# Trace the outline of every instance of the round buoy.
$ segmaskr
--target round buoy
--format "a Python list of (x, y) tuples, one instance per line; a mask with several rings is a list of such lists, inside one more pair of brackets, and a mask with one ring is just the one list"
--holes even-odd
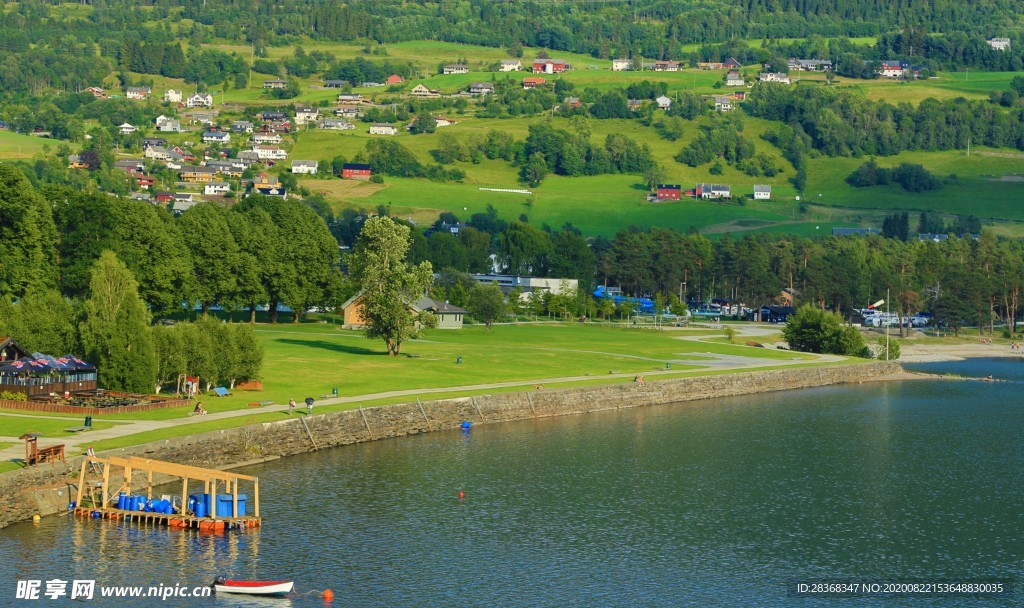
[(32, 519), (34, 523), (39, 523), (41, 519), (40, 515), (36, 514), (34, 514)]
[(462, 489), (460, 488), (458, 495), (459, 499), (462, 500), (464, 499), (464, 493)]
[(323, 599), (328, 602), (333, 601), (334, 595), (332, 590), (328, 589), (325, 589), (323, 593)]

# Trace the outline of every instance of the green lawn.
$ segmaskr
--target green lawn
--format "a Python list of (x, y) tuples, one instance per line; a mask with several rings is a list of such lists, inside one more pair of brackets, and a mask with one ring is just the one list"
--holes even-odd
[[(889, 167), (904, 162), (921, 164), (942, 180), (952, 174), (957, 176), (956, 183), (947, 185), (936, 191), (924, 193), (909, 193), (897, 185), (854, 188), (845, 183), (845, 178), (868, 159), (820, 157), (809, 161), (807, 199), (814, 204), (831, 206), (881, 210), (934, 211), (951, 214), (972, 214), (987, 219), (994, 218), (1017, 221), (1024, 220), (1024, 209), (1019, 204), (1024, 198), (1024, 160), (1017, 151), (980, 149), (972, 149), (971, 157), (966, 157), (966, 151), (918, 152), (905, 152), (894, 156), (876, 159), (879, 165)], [(1004, 154), (1013, 156), (993, 156), (989, 154)]]
[[(60, 420), (40, 417), (14, 416), (0, 414), (0, 436), (11, 437), (17, 437), (27, 433), (36, 433), (45, 438), (64, 437), (89, 433), (89, 431), (84, 431), (80, 433), (68, 432), (63, 429), (84, 425), (84, 417), (70, 417)], [(98, 430), (110, 428), (115, 424), (111, 422), (101, 422), (95, 417), (91, 428)], [(21, 414), (28, 412), (17, 412)]]
[(23, 135), (0, 129), (0, 160), (13, 160), (30, 159), (43, 151), (44, 146), (54, 151), (59, 144), (67, 142), (45, 138)]

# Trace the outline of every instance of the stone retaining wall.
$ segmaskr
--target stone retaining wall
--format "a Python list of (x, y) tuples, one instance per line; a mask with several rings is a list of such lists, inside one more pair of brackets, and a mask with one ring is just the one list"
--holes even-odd
[[(478, 424), (599, 411), (858, 382), (904, 371), (897, 362), (876, 362), (861, 364), (724, 374), (648, 382), (642, 386), (633, 383), (560, 389), (548, 389), (371, 407), (277, 421), (169, 439), (103, 453), (122, 456), (134, 455), (196, 466), (225, 468), (239, 462), (250, 463), (342, 445), (459, 427), (465, 420)], [(82, 458), (77, 456), (64, 463), (48, 464), (0, 475), (0, 527), (29, 518), (35, 513), (48, 514), (66, 510), (67, 502), (65, 483), (76, 483)]]

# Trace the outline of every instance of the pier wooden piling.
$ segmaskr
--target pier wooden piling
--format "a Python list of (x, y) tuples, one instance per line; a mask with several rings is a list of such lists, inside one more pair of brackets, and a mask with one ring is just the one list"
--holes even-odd
[[(235, 473), (137, 457), (102, 457), (90, 456), (82, 464), (74, 513), (81, 516), (123, 520), (134, 523), (145, 524), (157, 523), (175, 527), (214, 531), (257, 527), (261, 524), (258, 478), (251, 476)], [(173, 476), (182, 479), (181, 505), (178, 513), (169, 514), (117, 508), (116, 499), (121, 492), (131, 496), (133, 475), (138, 472), (146, 472), (146, 500), (152, 500), (153, 473)], [(189, 512), (188, 497), (189, 480), (203, 481), (204, 493), (213, 495), (212, 512), (201, 518)], [(241, 481), (252, 482), (253, 515), (239, 515), (239, 493)], [(222, 482), (224, 491), (231, 494), (231, 517), (217, 516), (216, 491)], [(97, 485), (89, 486), (86, 481), (86, 468), (97, 464), (102, 465), (102, 479), (98, 482), (100, 493), (98, 500), (94, 494)], [(124, 480), (118, 488), (111, 490), (111, 467), (122, 467)], [(82, 503), (87, 497), (92, 504), (88, 506)]]

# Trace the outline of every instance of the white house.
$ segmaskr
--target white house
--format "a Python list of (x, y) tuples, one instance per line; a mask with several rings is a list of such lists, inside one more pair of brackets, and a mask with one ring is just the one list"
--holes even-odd
[(721, 112), (727, 112), (732, 110), (732, 98), (728, 96), (714, 96), (715, 110)]
[(671, 99), (666, 96), (660, 96), (655, 99), (659, 109), (668, 110), (671, 106)]
[(128, 123), (124, 123), (118, 127), (121, 134), (130, 134), (138, 131), (138, 127), (135, 126)]
[(1011, 42), (1009, 38), (1002, 37), (1000, 38), (993, 38), (986, 41), (994, 50), (1004, 51), (1010, 48)]
[(444, 75), (459, 74), (465, 74), (469, 72), (468, 66), (464, 64), (450, 64), (442, 66), (442, 72)]
[(163, 161), (167, 160), (170, 157), (167, 149), (161, 146), (147, 146), (144, 151), (144, 157), (148, 159)]
[(775, 72), (761, 72), (759, 75), (759, 82), (776, 82), (786, 84), (790, 84), (790, 80), (787, 74)]
[(347, 130), (354, 129), (355, 125), (345, 120), (337, 118), (323, 118), (317, 121), (317, 126), (319, 129), (330, 130)]
[(901, 78), (904, 74), (904, 69), (909, 66), (903, 62), (897, 61), (883, 61), (877, 73), (882, 77), (891, 78)]
[(227, 144), (230, 140), (230, 134), (226, 132), (208, 131), (203, 133), (202, 137), (203, 143), (220, 144)]
[(697, 185), (696, 192), (699, 197), (704, 199), (721, 198), (731, 198), (731, 188), (727, 185), (701, 183)]
[(269, 145), (254, 145), (253, 150), (260, 160), (282, 160), (287, 158), (287, 152), (277, 146)]
[(254, 144), (280, 144), (282, 141), (282, 137), (279, 133), (259, 132), (253, 134), (250, 139)]
[(294, 174), (304, 174), (315, 175), (318, 171), (318, 161), (302, 160), (293, 160), (291, 168), (291, 172)]
[(295, 121), (297, 125), (302, 125), (315, 122), (319, 117), (319, 109), (311, 107), (300, 107), (296, 109)]
[(146, 86), (139, 87), (126, 87), (126, 97), (129, 99), (133, 99), (140, 100), (144, 99), (150, 95), (152, 91), (150, 87)]
[(164, 100), (171, 103), (179, 103), (183, 100), (182, 90), (170, 89), (166, 91), (164, 96)]
[(472, 95), (485, 95), (494, 92), (494, 83), (490, 82), (475, 82), (470, 84), (469, 89), (469, 93)]
[(508, 60), (501, 60), (499, 67), (499, 71), (504, 72), (518, 71), (522, 70), (522, 65), (521, 60), (517, 59), (512, 59)]
[(627, 71), (632, 70), (633, 66), (632, 60), (624, 58), (620, 59), (612, 59), (612, 71)]
[(745, 84), (744, 78), (739, 74), (738, 70), (730, 70), (726, 76), (725, 82), (725, 86), (744, 86)]
[(205, 93), (198, 93), (198, 92), (188, 97), (186, 101), (186, 105), (188, 108), (203, 107), (212, 108), (214, 103), (212, 95)]
[(209, 182), (204, 185), (204, 195), (225, 195), (230, 192), (230, 184), (226, 182)]
[(753, 191), (754, 199), (759, 200), (766, 200), (770, 199), (771, 191), (771, 185), (753, 185)]
[(430, 89), (421, 83), (415, 86), (410, 92), (410, 96), (429, 98), (435, 98), (440, 97), (440, 91)]
[(375, 123), (369, 127), (369, 133), (379, 135), (397, 135), (398, 129), (393, 125), (385, 123)]
[(254, 129), (253, 122), (237, 120), (232, 122), (231, 130), (236, 133), (253, 133)]

